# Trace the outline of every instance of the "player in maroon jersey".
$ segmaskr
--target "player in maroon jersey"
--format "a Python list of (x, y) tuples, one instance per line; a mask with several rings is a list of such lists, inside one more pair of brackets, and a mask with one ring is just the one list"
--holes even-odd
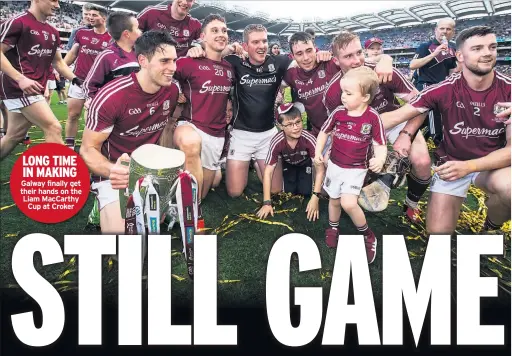
[[(259, 218), (265, 219), (270, 214), (274, 216), (271, 197), (271, 188), (272, 176), (279, 159), (283, 165), (284, 192), (310, 197), (306, 210), (308, 221), (316, 221), (319, 217), (319, 201), (324, 173), (324, 164), (313, 167), (313, 161), (315, 157), (316, 137), (303, 128), (301, 113), (305, 110), (302, 103), (286, 103), (278, 107), (276, 120), (281, 130), (271, 140), (269, 152), (265, 162), (265, 168), (263, 176), (263, 205), (257, 214)], [(315, 175), (314, 186), (313, 183), (313, 171)]]
[[(108, 47), (112, 38), (106, 29), (105, 25), (107, 14), (106, 9), (100, 6), (92, 5), (89, 12), (89, 17), (92, 28), (87, 28), (79, 29), (76, 33), (73, 46), (64, 59), (69, 66), (76, 60), (74, 73), (82, 80), (85, 80), (89, 73), (96, 57), (104, 50)], [(78, 121), (82, 112), (86, 98), (84, 89), (75, 85), (70, 85), (68, 92), (68, 116), (65, 128), (66, 145), (74, 148), (75, 144), (75, 138), (78, 131)]]
[(163, 30), (168, 31), (178, 44), (177, 49), (178, 58), (186, 55), (193, 42), (200, 38), (202, 25), (200, 21), (190, 16), (189, 12), (194, 4), (195, 0), (173, 0), (172, 4), (149, 6), (142, 10), (138, 16), (139, 26), (143, 32), (151, 30)]
[[(489, 198), (486, 202), (488, 212), (484, 230), (498, 229), (506, 221), (510, 219), (510, 208), (511, 200), (510, 185), (511, 133), (510, 126), (505, 125), (502, 118), (497, 118), (494, 107), (499, 103), (511, 103), (511, 78), (493, 70), (496, 64), (497, 52), (497, 41), (493, 30), (485, 26), (476, 26), (463, 31), (458, 35), (456, 43), (456, 54), (458, 62), (463, 66), (462, 73), (453, 74), (443, 82), (425, 89), (409, 104), (397, 110), (382, 115), (382, 119), (388, 125), (395, 125), (410, 119), (405, 128), (410, 132), (417, 132), (423, 121), (416, 115), (436, 108), (442, 113), (443, 123), (443, 139), (436, 152), (436, 167), (432, 182), (427, 214), (427, 233), (432, 234), (451, 234), (455, 231), (462, 204), (472, 183), (488, 194)], [(399, 138), (394, 145), (405, 155), (410, 149), (410, 142), (407, 136)]]
[(107, 29), (112, 38), (115, 42), (111, 43), (107, 49), (102, 52), (96, 57), (92, 66), (83, 85), (84, 93), (87, 98), (86, 107), (88, 107), (89, 102), (96, 94), (100, 88), (112, 80), (120, 76), (128, 75), (139, 70), (139, 66), (133, 46), (137, 39), (141, 34), (136, 17), (132, 14), (124, 12), (115, 12), (110, 14), (107, 19)]
[(65, 63), (58, 48), (60, 44), (59, 32), (52, 26), (46, 22), (47, 18), (54, 15), (59, 8), (59, 0), (33, 0), (28, 10), (5, 21), (0, 28), (0, 66), (2, 70), (0, 74), (0, 98), (10, 112), (8, 116), (8, 131), (0, 142), (0, 159), (6, 157), (18, 143), (22, 141), (31, 126), (36, 125), (44, 132), (46, 142), (62, 143), (61, 126), (57, 119), (45, 101), (43, 94), (46, 87), (51, 64), (62, 75), (75, 83), (80, 82)]
[(342, 105), (335, 109), (324, 124), (318, 137), (315, 158), (315, 165), (324, 163), (323, 150), (328, 138), (328, 134), (332, 132), (332, 147), (323, 188), (330, 195), (329, 210), (329, 227), (326, 231), (326, 244), (330, 247), (336, 247), (339, 233), (338, 227), (342, 209), (347, 212), (358, 231), (364, 235), (368, 263), (372, 263), (375, 259), (377, 242), (375, 235), (368, 225), (363, 211), (358, 204), (358, 197), (368, 170), (378, 173), (384, 165), (387, 151), (384, 129), (381, 121), (378, 112), (369, 105), (377, 93), (379, 86), (378, 77), (372, 69), (362, 66), (346, 73), (340, 84), (343, 89), (342, 96)]
[(176, 68), (176, 43), (166, 31), (151, 31), (142, 35), (135, 43), (135, 49), (141, 69), (138, 73), (132, 73), (128, 76), (115, 79), (100, 89), (90, 104), (80, 152), (93, 175), (92, 189), (96, 190), (99, 204), (101, 229), (103, 233), (124, 233), (125, 227), (120, 210), (118, 189), (125, 189), (128, 185), (129, 168), (121, 165), (121, 161), (129, 161), (129, 155), (138, 147), (144, 144), (157, 144), (161, 134), (177, 103), (179, 92), (179, 85), (173, 78)]
[[(214, 181), (217, 171), (221, 169), (221, 157), (225, 143), (226, 109), (235, 76), (231, 64), (222, 58), (222, 53), (228, 44), (228, 31), (225, 20), (219, 15), (211, 15), (206, 17), (203, 22), (201, 36), (205, 50), (205, 58), (180, 58), (177, 63), (177, 70), (175, 76), (182, 86), (187, 101), (179, 118), (174, 133), (174, 144), (185, 153), (185, 168), (196, 177), (201, 199), (206, 197)], [(204, 225), (201, 215), (201, 209), (199, 209), (199, 218), (198, 227), (203, 229)]]
[[(373, 68), (375, 64), (366, 62), (359, 37), (355, 33), (344, 31), (333, 39), (333, 54), (341, 70), (332, 80), (325, 92), (324, 99), (324, 104), (329, 112), (341, 104), (341, 89), (339, 82), (345, 73), (352, 69), (365, 65)], [(417, 222), (419, 217), (418, 202), (430, 184), (431, 172), (431, 163), (425, 139), (419, 134), (415, 139), (409, 157), (412, 167), (411, 173), (407, 175), (408, 190), (404, 207), (404, 213), (409, 220)], [(391, 79), (379, 85), (379, 92), (370, 105), (380, 114), (397, 109), (400, 105), (397, 101), (395, 96), (408, 103), (417, 94), (417, 90), (398, 70), (393, 68)], [(400, 135), (409, 137), (410, 133), (404, 129), (405, 124), (390, 126), (384, 122), (387, 140), (393, 144)], [(382, 190), (389, 194), (389, 188), (378, 181), (374, 183), (382, 185)]]

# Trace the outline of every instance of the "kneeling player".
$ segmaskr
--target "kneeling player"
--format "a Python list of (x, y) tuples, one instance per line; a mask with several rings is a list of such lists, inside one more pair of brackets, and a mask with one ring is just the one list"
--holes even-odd
[[(385, 162), (387, 151), (384, 127), (377, 112), (369, 106), (376, 94), (379, 86), (378, 78), (374, 71), (366, 67), (359, 67), (348, 72), (341, 81), (342, 93), (341, 97), (343, 105), (334, 110), (324, 124), (318, 137), (318, 143), (316, 147), (315, 164), (323, 163), (323, 151), (329, 133), (333, 132), (332, 139), (332, 146), (324, 183), (324, 190), (330, 195), (329, 210), (329, 227), (326, 231), (326, 244), (330, 247), (336, 247), (337, 243), (339, 222), (342, 208), (346, 211), (359, 232), (364, 234), (368, 263), (372, 263), (375, 259), (377, 242), (375, 235), (368, 225), (363, 211), (358, 204), (358, 199), (368, 168), (375, 172), (380, 172)], [(372, 148), (375, 154), (372, 159)]]
[(316, 138), (309, 132), (304, 130), (301, 115), (304, 110), (303, 104), (281, 104), (278, 109), (278, 116), (277, 120), (281, 131), (274, 136), (270, 143), (270, 147), (266, 162), (263, 180), (264, 198), (263, 206), (258, 213), (258, 217), (265, 219), (270, 213), (273, 217), (273, 209), (271, 203), (271, 184), (275, 167), (280, 157), (283, 162), (283, 169), (284, 191), (290, 193), (311, 196), (306, 211), (308, 220), (315, 221), (319, 216), (319, 199), (324, 171), (324, 164), (315, 166), (315, 179), (314, 190), (312, 180), (313, 172), (312, 161), (315, 156)]

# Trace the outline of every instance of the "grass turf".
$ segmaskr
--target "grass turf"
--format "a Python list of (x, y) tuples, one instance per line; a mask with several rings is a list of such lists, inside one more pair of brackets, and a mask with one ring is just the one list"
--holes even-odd
[[(226, 230), (230, 233), (218, 237), (218, 295), (220, 305), (262, 305), (265, 300), (266, 267), (270, 251), (275, 241), (283, 235), (291, 232), (286, 226), (275, 224), (271, 225), (246, 219), (240, 214), (253, 214), (258, 210), (262, 197), (262, 187), (254, 171), (251, 171), (247, 189), (242, 197), (234, 199), (228, 197), (223, 180), (218, 188), (211, 191), (202, 204), (207, 228), (216, 228), (224, 222), (223, 227), (234, 221), (239, 223)], [(92, 193), (84, 209), (73, 218), (63, 223), (50, 225), (38, 223), (27, 218), (13, 205), (9, 188), (9, 180), (11, 167), (19, 156), (27, 147), (20, 144), (0, 165), (0, 180), (1, 220), (2, 226), (0, 242), (0, 274), (4, 287), (17, 288), (11, 269), (11, 255), (17, 241), (29, 233), (44, 233), (52, 236), (63, 246), (64, 234), (83, 234), (93, 203)], [(287, 224), (295, 232), (309, 235), (319, 247), (323, 269), (299, 273), (296, 256), (292, 257), (291, 281), (293, 286), (323, 286), (324, 296), (328, 296), (336, 250), (328, 249), (324, 242), (324, 231), (327, 225), (327, 200), (321, 201), (319, 222), (307, 222), (305, 211), (307, 200), (285, 195), (275, 197), (277, 209), (283, 211), (267, 221)], [(374, 214), (366, 213), (369, 225), (376, 233), (379, 239), (384, 234), (401, 234), (407, 237), (406, 242), (410, 257), (411, 265), (416, 282), (419, 278), (426, 246), (426, 240), (421, 227), (413, 227), (401, 217), (402, 205), (405, 195), (405, 187), (393, 191), (389, 208), (383, 212)], [(37, 253), (34, 259), (36, 267), (40, 274), (53, 283), (63, 293), (67, 291), (76, 292), (78, 263), (73, 256), (65, 256), (65, 263), (42, 267), (40, 257)], [(187, 275), (184, 257), (180, 253), (182, 248), (179, 227), (175, 227), (171, 233), (178, 238), (173, 240), (172, 263), (172, 280), (173, 300), (190, 300), (193, 293), (192, 282)], [(500, 259), (502, 265), (482, 257), (483, 275), (500, 276), (501, 296), (510, 294), (510, 257)], [(117, 263), (105, 256), (103, 274), (103, 295), (109, 299), (117, 296)], [(375, 300), (380, 301), (382, 297), (382, 247), (379, 243), (377, 258), (369, 267)], [(466, 203), (469, 216), (461, 224), (459, 233), (471, 233), (470, 228), (479, 225), (471, 219), (478, 206), (475, 196), (470, 195)], [(358, 234), (347, 215), (343, 213), (340, 225), (341, 235)], [(52, 109), (64, 128), (67, 112), (66, 105), (56, 105), (57, 99), (54, 94)], [(44, 141), (40, 129), (32, 127), (29, 132), (34, 145)], [(81, 119), (78, 139), (81, 135), (85, 123)], [(421, 205), (425, 209), (426, 198)], [(451, 274), (455, 280), (455, 268)], [(506, 237), (510, 240), (510, 230)], [(143, 275), (147, 274), (146, 266)]]

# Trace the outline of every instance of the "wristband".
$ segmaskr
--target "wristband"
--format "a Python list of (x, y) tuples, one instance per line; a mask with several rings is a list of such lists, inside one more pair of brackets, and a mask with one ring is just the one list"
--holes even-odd
[(270, 200), (264, 200), (263, 203), (264, 206), (270, 206), (272, 205), (272, 201)]
[(321, 198), (321, 193), (317, 192), (313, 192), (313, 195), (318, 196), (316, 197)]

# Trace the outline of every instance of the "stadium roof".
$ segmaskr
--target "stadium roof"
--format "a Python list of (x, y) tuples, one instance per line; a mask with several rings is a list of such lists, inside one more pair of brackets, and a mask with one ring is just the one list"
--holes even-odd
[[(424, 24), (448, 17), (456, 20), (469, 17), (483, 17), (497, 14), (510, 13), (511, 7), (510, 0), (451, 0), (440, 2), (425, 3), (407, 8), (399, 8), (386, 10), (376, 13), (369, 13), (346, 17), (336, 17), (329, 20), (307, 21), (296, 22), (292, 19), (276, 17), (262, 12), (253, 12), (242, 6), (225, 6), (222, 1), (197, 0), (191, 11), (191, 15), (201, 20), (211, 13), (219, 13), (225, 17), (229, 28), (235, 31), (241, 31), (249, 24), (263, 24), (272, 33), (283, 35), (288, 35), (303, 30), (308, 27), (315, 27), (317, 34), (329, 34), (338, 33), (342, 28), (358, 32), (403, 26)], [(173, 1), (132, 1), (118, 0), (116, 1), (89, 1), (109, 8), (130, 10), (138, 13), (148, 5), (167, 4)], [(293, 6), (292, 1), (289, 6)]]

